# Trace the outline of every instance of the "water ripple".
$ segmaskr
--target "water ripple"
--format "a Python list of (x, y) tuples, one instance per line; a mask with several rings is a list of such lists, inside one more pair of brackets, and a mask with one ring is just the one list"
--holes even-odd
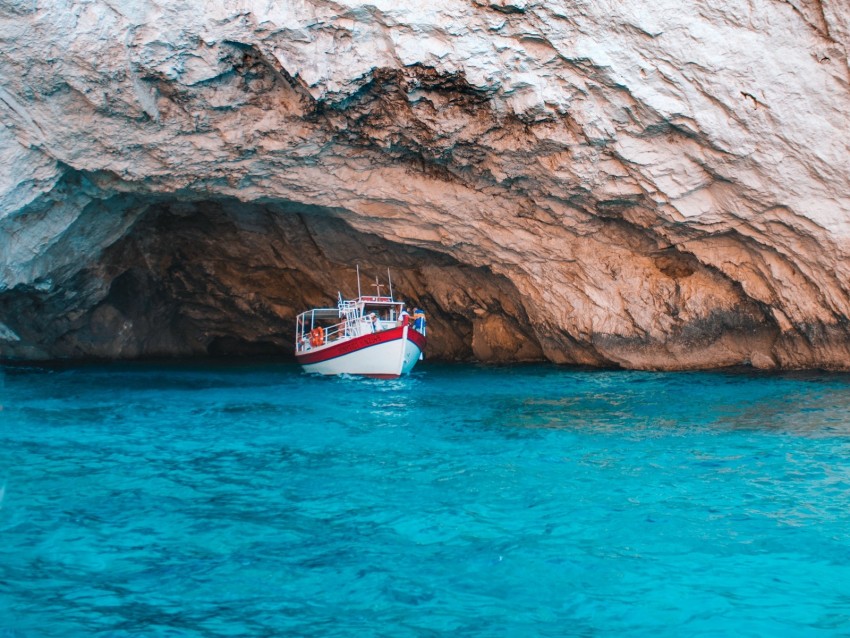
[(0, 636), (227, 636), (232, 635), (391, 636), (734, 635), (841, 635), (850, 622), (850, 376), (823, 374), (766, 375), (735, 372), (671, 374), (575, 371), (545, 366), (489, 367), (422, 365), (412, 377), (394, 381), (316, 378), (285, 365), (214, 367), (151, 364), (60, 369), (8, 369), (0, 379), (0, 583)]

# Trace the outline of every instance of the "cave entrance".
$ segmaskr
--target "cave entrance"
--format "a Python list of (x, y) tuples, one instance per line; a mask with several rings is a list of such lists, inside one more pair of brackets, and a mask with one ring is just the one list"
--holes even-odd
[(397, 299), (422, 307), (429, 317), (429, 359), (511, 361), (542, 359), (541, 349), (531, 332), (518, 292), (507, 279), (494, 275), (489, 269), (465, 265), (442, 253), (405, 245), (354, 230), (343, 218), (346, 212), (288, 203), (251, 204), (235, 200), (193, 201), (149, 201), (140, 206), (138, 218), (123, 237), (103, 250), (96, 260), (69, 276), (55, 277), (49, 289), (21, 285), (0, 295), (0, 310), (21, 340), (5, 348), (4, 358), (119, 358), (271, 355), (291, 360), (295, 316), (304, 309), (335, 303), (338, 291), (351, 298), (357, 291), (356, 264), (360, 265), (364, 282), (378, 275), (383, 281), (390, 267)]

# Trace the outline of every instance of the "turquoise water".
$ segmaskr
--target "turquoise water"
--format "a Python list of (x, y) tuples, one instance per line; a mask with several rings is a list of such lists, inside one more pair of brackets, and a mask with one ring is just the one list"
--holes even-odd
[(850, 635), (850, 377), (824, 374), (768, 376), (739, 373), (646, 373), (575, 371), (545, 366), (497, 368), (426, 365), (409, 378), (393, 381), (313, 378), (288, 365), (196, 366), (115, 365), (58, 370), (6, 369), (0, 385), (0, 636), (621, 636), (815, 636)]

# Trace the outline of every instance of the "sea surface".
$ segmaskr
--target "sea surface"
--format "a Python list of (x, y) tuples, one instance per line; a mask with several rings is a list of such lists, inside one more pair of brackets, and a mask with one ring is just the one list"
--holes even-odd
[(580, 371), (550, 366), (483, 367), (424, 363), (407, 379), (314, 378), (287, 364), (119, 364), (58, 369), (5, 368), (0, 381), (0, 638), (36, 637), (237, 636), (850, 636), (850, 375)]

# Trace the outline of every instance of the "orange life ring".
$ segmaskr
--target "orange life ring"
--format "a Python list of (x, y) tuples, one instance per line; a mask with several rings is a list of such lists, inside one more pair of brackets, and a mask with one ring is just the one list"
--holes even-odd
[(322, 327), (317, 327), (311, 330), (310, 336), (310, 340), (311, 346), (316, 347), (320, 346), (324, 344), (324, 331)]

